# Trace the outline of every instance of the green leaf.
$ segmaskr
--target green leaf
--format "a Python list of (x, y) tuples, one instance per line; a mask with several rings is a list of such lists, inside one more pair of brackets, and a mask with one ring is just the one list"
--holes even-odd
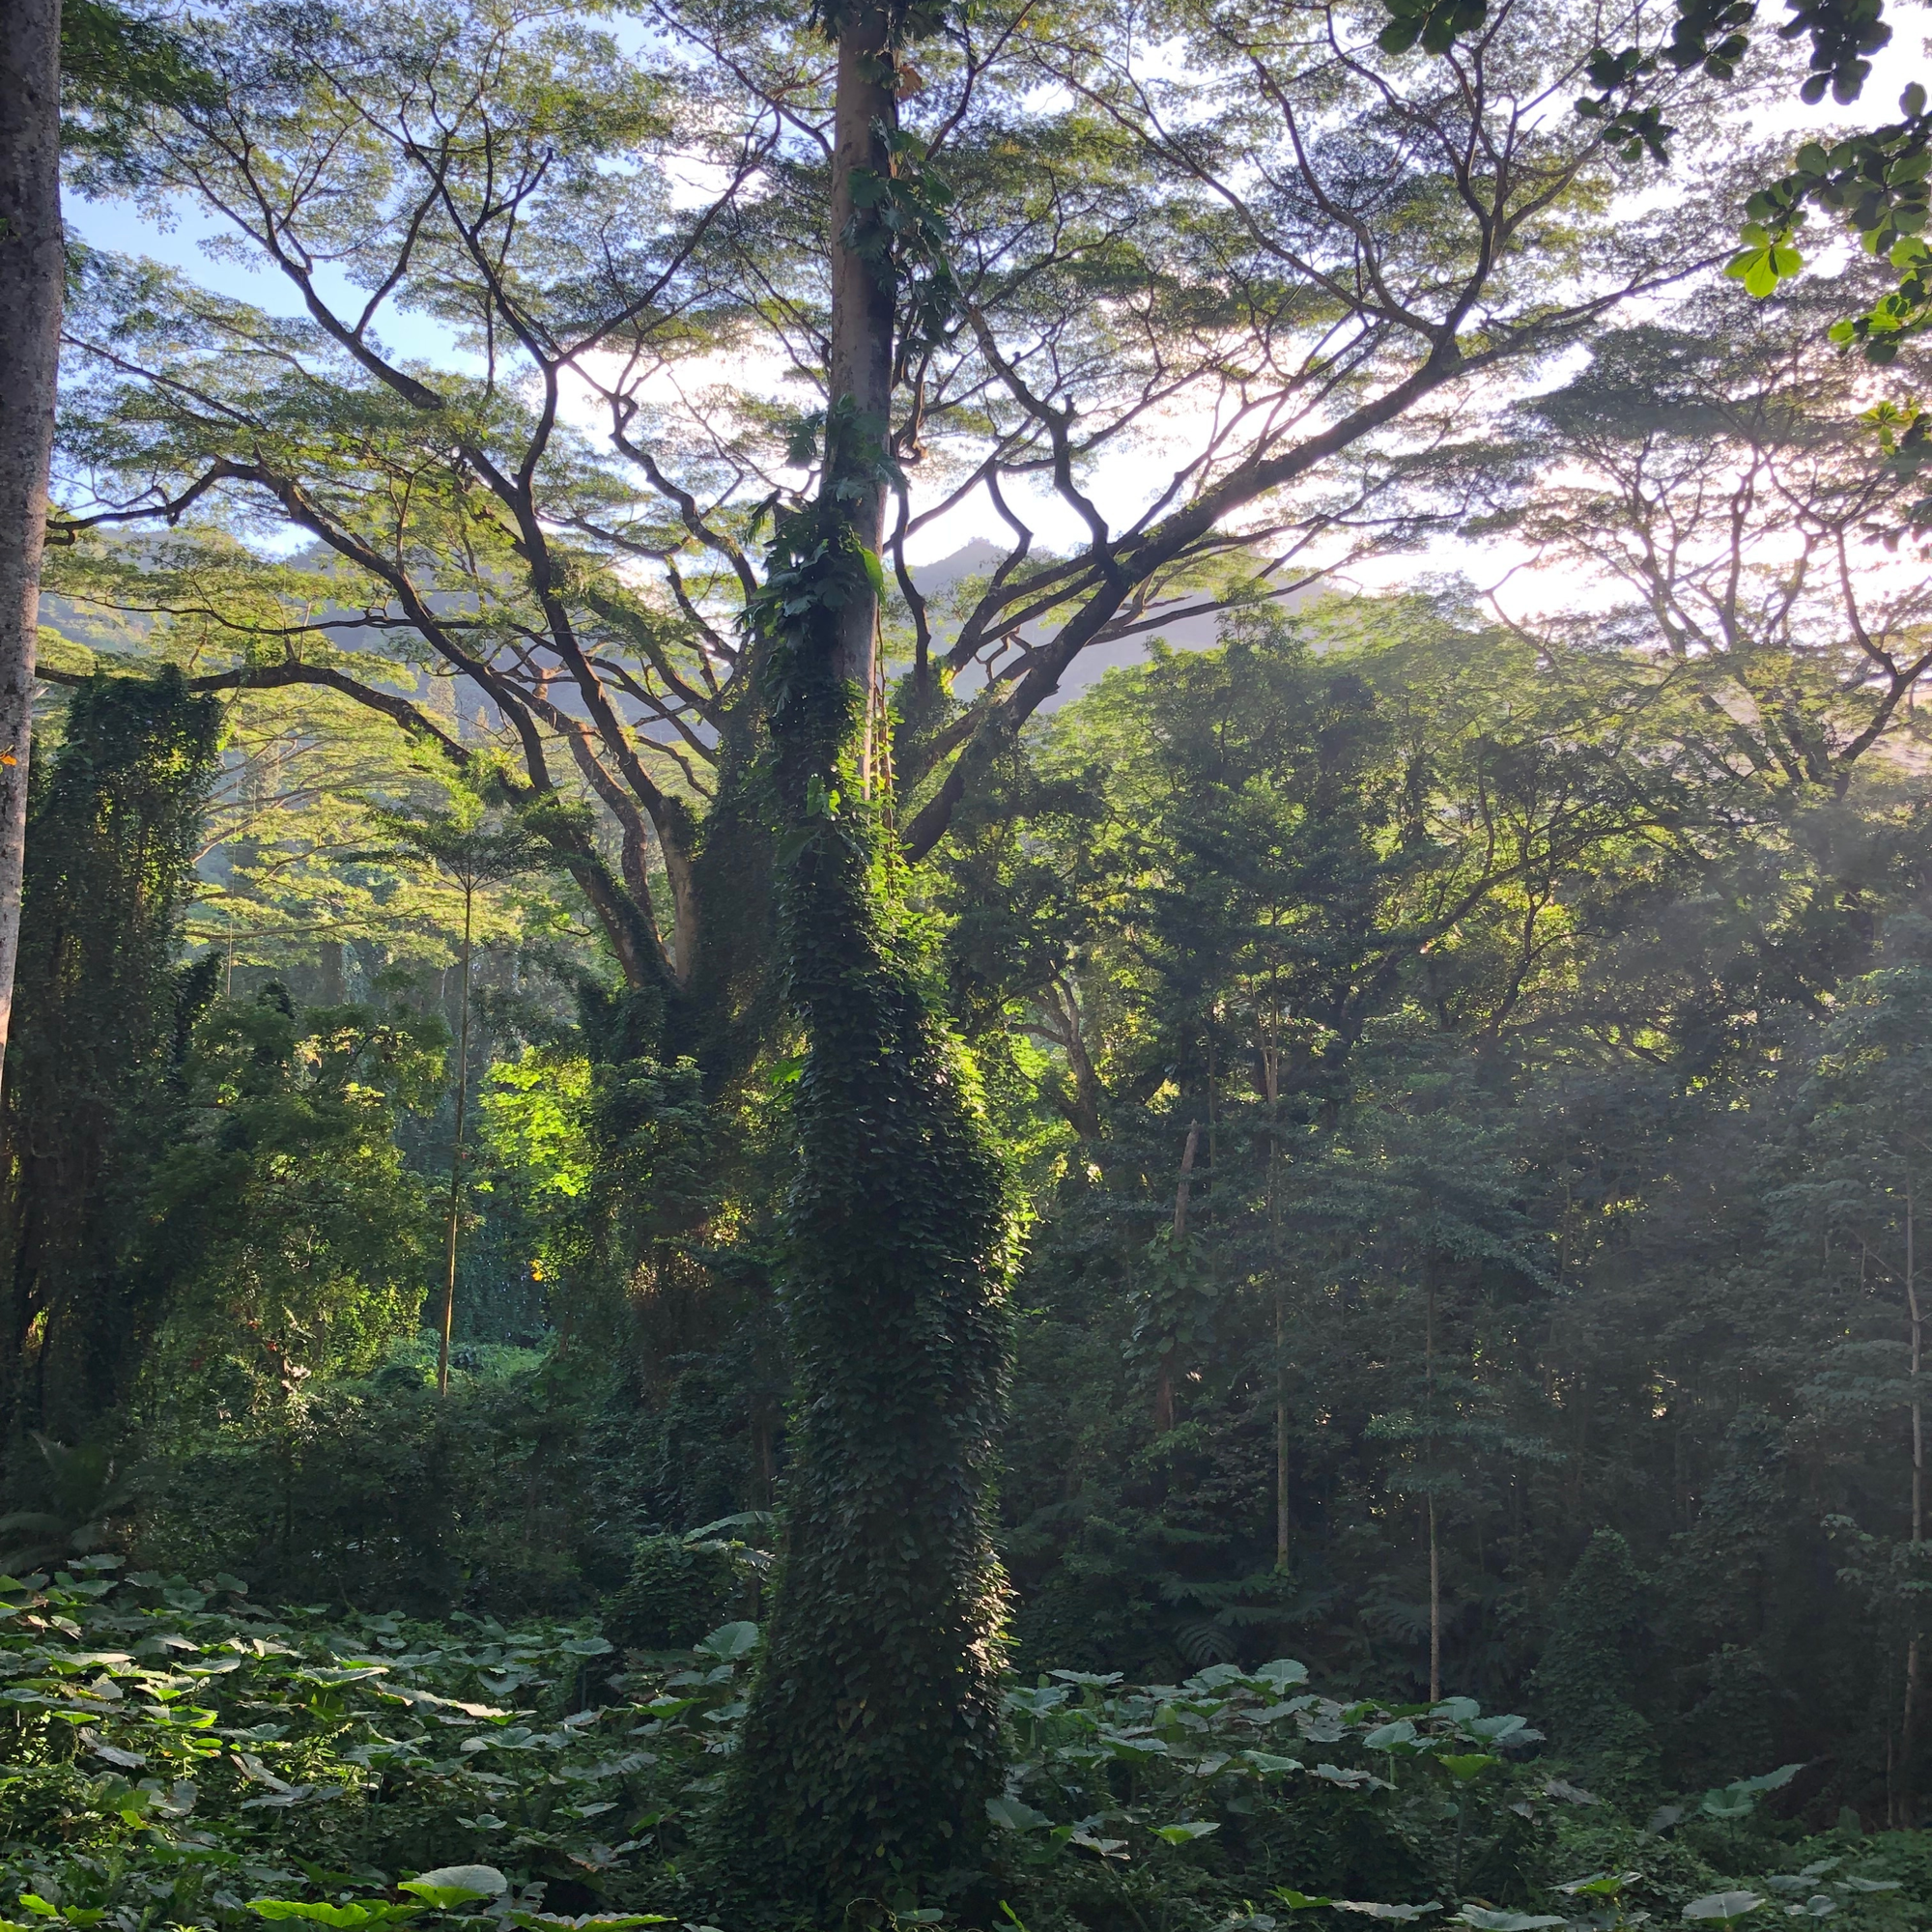
[(1330, 1907), (1335, 1902), (1327, 1895), (1309, 1895), (1289, 1888), (1276, 1888), (1273, 1895), (1293, 1911)]
[(1588, 1875), (1583, 1878), (1559, 1884), (1551, 1888), (1570, 1896), (1615, 1897), (1643, 1875), (1637, 1870), (1628, 1870), (1618, 1873), (1602, 1872)]
[(1764, 1895), (1743, 1890), (1727, 1890), (1691, 1901), (1683, 1908), (1682, 1918), (1691, 1920), (1715, 1920), (1728, 1924), (1757, 1909), (1766, 1902)]
[(1050, 1824), (1050, 1817), (1017, 1799), (1000, 1796), (985, 1800), (986, 1813), (990, 1821), (1004, 1829), (1023, 1833)]
[(440, 1910), (474, 1900), (502, 1894), (507, 1889), (507, 1881), (499, 1870), (487, 1865), (471, 1864), (438, 1868), (402, 1883), (397, 1889), (412, 1892)]
[(1283, 1659), (1264, 1663), (1250, 1674), (1253, 1678), (1281, 1690), (1289, 1686), (1308, 1682), (1309, 1672), (1307, 1665), (1295, 1661)]
[(1532, 1915), (1464, 1906), (1450, 1922), (1462, 1922), (1476, 1928), (1481, 1932), (1540, 1932), (1568, 1923), (1562, 1916)]
[(755, 1622), (736, 1621), (720, 1627), (701, 1639), (694, 1648), (722, 1662), (734, 1662), (750, 1655), (756, 1647), (759, 1640), (759, 1627)]
[(1183, 1844), (1211, 1834), (1220, 1829), (1219, 1822), (1186, 1822), (1151, 1828), (1155, 1835), (1170, 1844)]
[(1459, 1782), (1471, 1782), (1485, 1770), (1500, 1761), (1495, 1756), (1486, 1753), (1442, 1754), (1435, 1760), (1445, 1768)]
[(1472, 1720), (1464, 1726), (1471, 1735), (1492, 1743), (1517, 1736), (1527, 1731), (1527, 1719), (1519, 1715), (1503, 1714)]
[(1414, 1742), (1417, 1736), (1416, 1727), (1409, 1719), (1404, 1719), (1380, 1726), (1367, 1734), (1362, 1741), (1364, 1747), (1373, 1750), (1388, 1751)]

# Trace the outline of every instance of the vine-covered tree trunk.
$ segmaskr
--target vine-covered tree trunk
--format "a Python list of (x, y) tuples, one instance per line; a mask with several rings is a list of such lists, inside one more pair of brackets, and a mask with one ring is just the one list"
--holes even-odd
[(63, 289), (63, 248), (59, 174), (59, 87), (60, 0), (9, 0), (0, 9), (0, 1074), (4, 1074), (18, 942), (40, 571), (46, 515)]
[(61, 749), (36, 784), (25, 891), (28, 913), (20, 964), (21, 1012), (0, 1117), (0, 1444), (11, 1446), (30, 1428), (80, 1440), (127, 1391), (158, 1314), (158, 1280), (139, 1264), (146, 1175), (178, 1127), (175, 1079), (188, 1023), (213, 987), (216, 958), (177, 969), (182, 916), (222, 722), (218, 700), (191, 696), (173, 668), (153, 680), (97, 674), (74, 694)]
[(724, 1809), (724, 1851), (748, 1894), (807, 1907), (870, 1896), (896, 1903), (929, 1878), (971, 1870), (1000, 1774), (999, 1668), (1000, 1577), (982, 1518), (1006, 1359), (1004, 1180), (975, 1097), (968, 1064), (932, 1006), (899, 914), (895, 855), (875, 790), (869, 735), (894, 302), (888, 253), (867, 243), (865, 182), (891, 170), (895, 18), (867, 5), (840, 14), (834, 207), (833, 386), (821, 495), (780, 528), (761, 617), (776, 783), (788, 831), (779, 856), (779, 905), (789, 998), (810, 1041), (794, 1112), (800, 1161), (788, 1203), (784, 1293), (798, 1373), (781, 1561), (769, 1637)]

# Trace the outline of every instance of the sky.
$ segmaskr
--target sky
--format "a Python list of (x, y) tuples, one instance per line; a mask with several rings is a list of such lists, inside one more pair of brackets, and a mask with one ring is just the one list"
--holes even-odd
[[(223, 293), (277, 313), (295, 313), (298, 304), (291, 285), (277, 273), (209, 253), (206, 244), (225, 230), (225, 223), (185, 203), (171, 206), (164, 220), (124, 199), (89, 199), (69, 195), (68, 221), (80, 238), (96, 248), (139, 255), (181, 269)], [(1422, 552), (1385, 558), (1355, 572), (1350, 581), (1365, 589), (1382, 588), (1423, 573), (1462, 572), (1484, 590), (1502, 582), (1513, 614), (1525, 617), (1560, 605), (1574, 609), (1596, 592), (1568, 574), (1538, 572), (1527, 553), (1503, 541), (1478, 546), (1454, 536), (1439, 539)], [(1860, 103), (1850, 109), (1804, 106), (1793, 95), (1752, 131), (1766, 136), (1788, 131), (1794, 142), (1814, 130), (1889, 117), (1905, 83), (1917, 76), (1932, 77), (1926, 47), (1927, 7), (1894, 0), (1887, 12), (1894, 26), (1894, 41), (1879, 54)], [(979, 537), (1004, 542), (1009, 534), (983, 499), (974, 499), (922, 532), (910, 549), (914, 564), (937, 562)], [(389, 309), (381, 327), (385, 347), (406, 358), (447, 363), (458, 358), (446, 330), (432, 319)], [(1120, 522), (1129, 522), (1146, 497), (1149, 477), (1160, 474), (1151, 454), (1146, 462), (1107, 465), (1093, 491), (1102, 510)], [(1073, 512), (1041, 489), (1021, 514), (1036, 525), (1040, 545), (1065, 548), (1086, 535)], [(1189, 424), (1173, 424), (1177, 443), (1189, 440)], [(1553, 384), (1567, 372), (1552, 368), (1544, 379)]]

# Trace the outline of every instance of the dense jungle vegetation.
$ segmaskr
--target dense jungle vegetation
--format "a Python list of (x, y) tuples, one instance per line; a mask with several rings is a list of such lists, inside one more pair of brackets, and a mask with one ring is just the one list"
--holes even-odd
[[(1890, 33), (1874, 0), (1601, 7), (1561, 0), (826, 1), (811, 16), (763, 0), (227, 0), (137, 12), (57, 7), (68, 239), (14, 1001), (0, 1116), (0, 1929), (424, 1925), (526, 1932), (945, 1925), (1033, 1932), (1324, 1932), (1367, 1918), (1505, 1932), (1834, 1918), (1852, 1932), (1932, 1923), (1932, 1556), (1925, 1537), (1925, 1229), (1932, 1185), (1932, 604), (1924, 336), (1932, 116), (1916, 82), (1884, 126), (1862, 88)], [(90, 244), (107, 210), (153, 253)]]

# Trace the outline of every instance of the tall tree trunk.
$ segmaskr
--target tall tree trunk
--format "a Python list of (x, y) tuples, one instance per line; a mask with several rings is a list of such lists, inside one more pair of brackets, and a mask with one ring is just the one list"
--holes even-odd
[(782, 519), (771, 551), (770, 592), (753, 611), (766, 668), (774, 784), (787, 831), (777, 866), (781, 942), (789, 999), (809, 1044), (793, 1105), (799, 1166), (787, 1200), (784, 1292), (799, 1389), (783, 1481), (781, 1556), (768, 1636), (711, 1839), (729, 1886), (764, 1918), (791, 1910), (836, 1924), (853, 1900), (918, 1893), (923, 1876), (975, 1868), (1002, 1774), (999, 1624), (1004, 1591), (984, 1518), (1007, 1354), (1005, 1179), (958, 1045), (927, 1003), (926, 979), (896, 903), (898, 860), (868, 781), (887, 767), (874, 753), (873, 645), (894, 309), (888, 239), (853, 185), (860, 170), (888, 174), (896, 88), (885, 11), (850, 1), (835, 14), (839, 39), (832, 211), (832, 394), (819, 499)]
[(0, 1079), (9, 1033), (18, 945), (40, 574), (46, 517), (63, 290), (63, 246), (59, 170), (59, 81), (60, 0), (7, 0), (0, 7)]
[(1437, 1532), (1436, 1499), (1432, 1490), (1427, 1504), (1428, 1525), (1430, 1609), (1430, 1700), (1433, 1705), (1441, 1701), (1441, 1632), (1439, 1546)]
[(473, 897), (474, 882), (464, 880), (465, 915), (460, 979), (458, 1041), (456, 1063), (453, 1137), (446, 1227), (446, 1269), (440, 1320), (437, 1381), (440, 1396), (447, 1396), (458, 1257), (461, 1204), (461, 1176), (466, 1122)]
[[(838, 42), (831, 214), (832, 307), (829, 369), (832, 411), (849, 412), (850, 458), (838, 461), (837, 427), (828, 434), (827, 477), (838, 471), (844, 519), (861, 545), (877, 556), (887, 491), (886, 459), (891, 401), (895, 299), (894, 280), (859, 246), (862, 213), (854, 196), (854, 176), (887, 176), (893, 164), (880, 133), (896, 126), (896, 101), (886, 9), (861, 5), (842, 14)], [(865, 694), (866, 736), (857, 755), (868, 774), (878, 596), (870, 587), (849, 599), (835, 615), (832, 673)]]
[[(1192, 1175), (1200, 1137), (1199, 1122), (1190, 1122), (1180, 1164), (1172, 1227), (1173, 1250), (1177, 1255), (1186, 1233), (1190, 1200)], [(1174, 1377), (1176, 1341), (1170, 1338), (1158, 1360), (1151, 1423), (1156, 1434), (1164, 1434), (1173, 1429), (1175, 1420)]]
[[(1923, 1539), (1923, 1490), (1924, 1457), (1921, 1376), (1923, 1330), (1916, 1279), (1916, 1233), (1913, 1189), (1908, 1177), (1905, 1203), (1905, 1283), (1911, 1329), (1910, 1379), (1912, 1441), (1911, 1540), (1916, 1551)], [(1913, 1828), (1916, 1811), (1914, 1766), (1918, 1705), (1920, 1638), (1916, 1621), (1908, 1640), (1897, 1788), (1898, 1822), (1903, 1829)]]
[(1281, 1260), (1279, 1094), (1279, 1049), (1276, 1039), (1269, 1034), (1262, 1039), (1265, 1097), (1269, 1108), (1267, 1190), (1274, 1338), (1274, 1491), (1277, 1571), (1287, 1571), (1290, 1555), (1288, 1367), (1286, 1356), (1286, 1300)]
[[(1435, 1484), (1436, 1477), (1435, 1446), (1432, 1433), (1430, 1485), (1427, 1500), (1427, 1524), (1429, 1575), (1430, 1700), (1433, 1705), (1441, 1700), (1441, 1602), (1439, 1547)], [(1435, 1264), (1432, 1258), (1426, 1268), (1426, 1319), (1425, 1362), (1430, 1420), (1433, 1432), (1435, 1420), (1435, 1376), (1436, 1291)]]

